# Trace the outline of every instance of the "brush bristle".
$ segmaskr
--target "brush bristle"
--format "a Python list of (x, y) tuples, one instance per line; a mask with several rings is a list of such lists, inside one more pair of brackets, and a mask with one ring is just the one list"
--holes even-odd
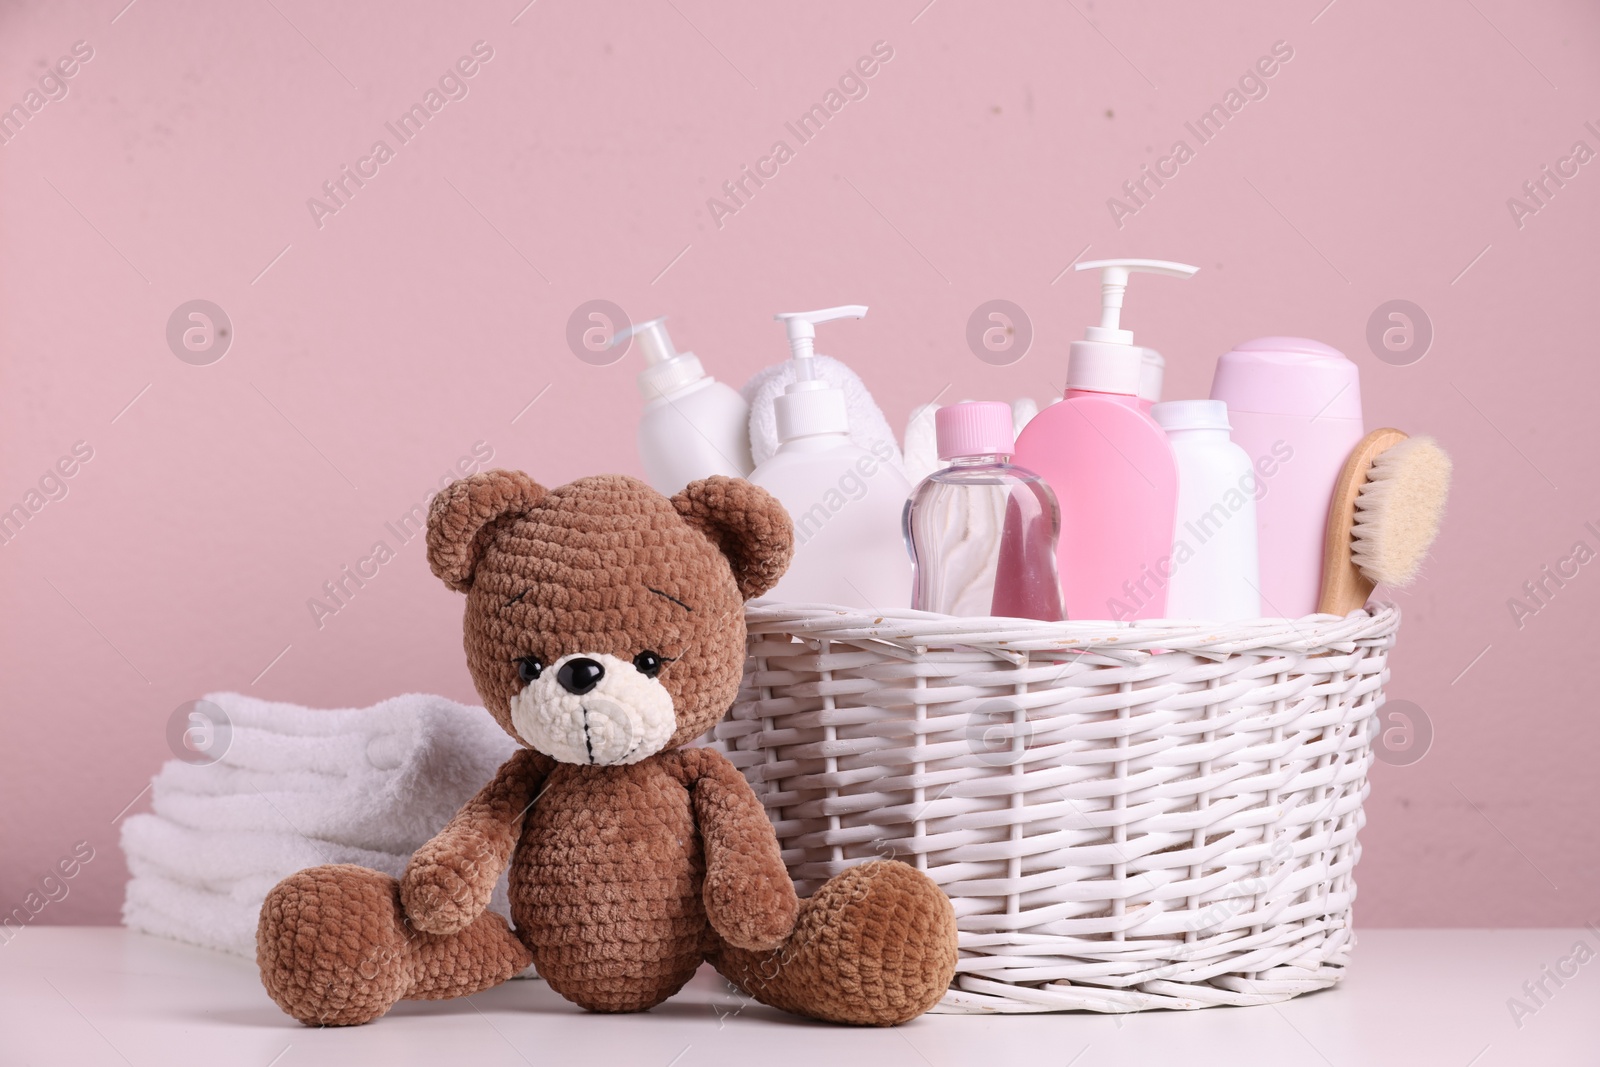
[(1448, 494), (1452, 465), (1448, 455), (1429, 437), (1415, 437), (1402, 441), (1377, 455), (1357, 496), (1353, 535), (1352, 558), (1364, 576), (1375, 583), (1401, 587), (1413, 580), (1437, 535)]

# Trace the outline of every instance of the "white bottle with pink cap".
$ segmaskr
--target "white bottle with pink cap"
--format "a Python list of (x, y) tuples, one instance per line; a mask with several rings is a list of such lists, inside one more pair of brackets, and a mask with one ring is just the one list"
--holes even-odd
[(1338, 350), (1314, 340), (1291, 337), (1265, 337), (1240, 344), (1218, 360), (1210, 398), (1226, 402), (1234, 441), (1250, 457), (1257, 479), (1257, 510), (1262, 611), (1273, 616), (1297, 617), (1315, 612), (1320, 590), (1324, 535), (1331, 495), (1343, 464), (1364, 433), (1358, 367)]

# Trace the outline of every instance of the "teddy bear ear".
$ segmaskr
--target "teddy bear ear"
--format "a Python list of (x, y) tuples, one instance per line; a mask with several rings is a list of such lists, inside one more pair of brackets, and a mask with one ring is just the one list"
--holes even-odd
[(793, 527), (789, 515), (777, 500), (763, 489), (741, 479), (717, 476), (693, 482), (670, 500), (683, 519), (709, 538), (728, 560), (739, 588), (745, 600), (757, 598), (775, 586), (789, 565), (793, 551)]
[(427, 526), (427, 555), (432, 572), (454, 590), (464, 593), (471, 586), (474, 572), (492, 535), (497, 520), (507, 516), (524, 514), (537, 506), (547, 494), (547, 490), (521, 471), (492, 469), (473, 474), (457, 481), (435, 496), (430, 505)]

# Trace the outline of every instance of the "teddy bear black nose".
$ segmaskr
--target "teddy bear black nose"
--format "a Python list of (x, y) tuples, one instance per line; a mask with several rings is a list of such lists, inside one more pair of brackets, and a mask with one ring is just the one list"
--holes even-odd
[(595, 688), (604, 676), (604, 669), (601, 664), (591, 658), (576, 658), (566, 662), (557, 673), (558, 684), (567, 691), (575, 695), (585, 695)]

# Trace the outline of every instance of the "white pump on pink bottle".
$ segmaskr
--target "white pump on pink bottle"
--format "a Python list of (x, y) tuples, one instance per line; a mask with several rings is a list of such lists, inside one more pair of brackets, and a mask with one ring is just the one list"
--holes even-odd
[(1058, 497), (1062, 520), (1058, 559), (1067, 616), (1073, 619), (1158, 619), (1166, 614), (1166, 590), (1171, 574), (1177, 487), (1176, 461), (1165, 431), (1148, 415), (1149, 403), (1139, 397), (1144, 348), (1134, 345), (1133, 333), (1120, 325), (1128, 279), (1135, 273), (1153, 273), (1182, 278), (1192, 276), (1199, 268), (1181, 263), (1144, 259), (1111, 259), (1077, 263), (1077, 269), (1101, 271), (1101, 314), (1099, 324), (1087, 327), (1084, 339), (1070, 345), (1064, 401), (1041, 410), (1017, 438), (1015, 463), (1042, 475)]

